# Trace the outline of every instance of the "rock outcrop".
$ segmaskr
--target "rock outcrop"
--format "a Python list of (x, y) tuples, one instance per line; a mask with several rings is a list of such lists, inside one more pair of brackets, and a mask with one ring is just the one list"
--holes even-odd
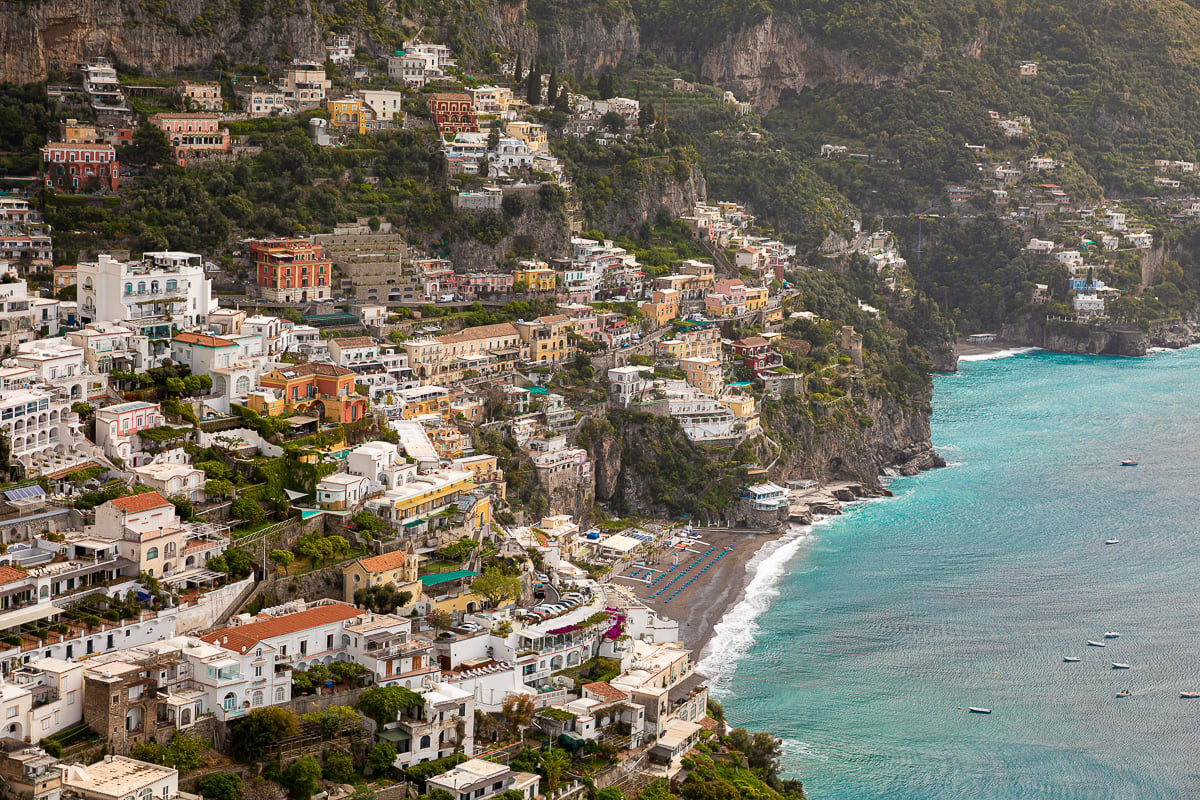
[(537, 50), (562, 69), (577, 76), (597, 73), (605, 69), (615, 67), (625, 59), (635, 57), (640, 49), (639, 26), (632, 16), (619, 15), (609, 18), (593, 13), (572, 14), (569, 20), (546, 20), (537, 25)]

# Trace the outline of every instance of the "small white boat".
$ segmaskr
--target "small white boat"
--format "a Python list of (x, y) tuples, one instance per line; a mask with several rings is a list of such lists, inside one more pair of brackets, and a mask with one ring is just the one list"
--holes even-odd
[(1080, 662), (1081, 659), (1078, 657), (1063, 657), (1063, 663), (1073, 663)]
[(1138, 466), (1138, 461), (1134, 459), (1123, 459), (1119, 464), (1124, 467), (1129, 467)]
[(1111, 665), (1113, 669), (1130, 669), (1130, 665), (1123, 663), (1115, 662)]
[(1120, 543), (1120, 539), (1112, 538), (1114, 539), (1108, 539), (1105, 541), (1105, 545), (1115, 545)]
[(1119, 638), (1121, 634), (1115, 631), (1109, 631), (1104, 633), (1104, 639), (1114, 639)]
[(1124, 697), (1128, 697), (1132, 696), (1132, 691), (1128, 690), (1123, 690), (1119, 691), (1116, 695), (1117, 698)]
[(1093, 640), (1087, 640), (1087, 645), (1095, 647), (1105, 647), (1106, 645), (1102, 642), (1097, 641)]
[(992, 713), (991, 709), (978, 707), (968, 707), (969, 713), (984, 714), (988, 714)]
[(1181, 699), (1189, 699), (1200, 698), (1200, 692), (1194, 691), (1181, 691), (1179, 695)]

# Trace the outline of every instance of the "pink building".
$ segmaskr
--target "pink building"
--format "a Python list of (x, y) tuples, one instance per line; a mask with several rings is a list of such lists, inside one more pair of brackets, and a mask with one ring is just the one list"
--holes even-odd
[(45, 187), (71, 193), (79, 190), (94, 191), (98, 189), (117, 190), (119, 183), (119, 166), (116, 152), (113, 146), (109, 144), (52, 142), (42, 148)]
[[(141, 453), (141, 444), (136, 433), (140, 431), (158, 427), (165, 425), (165, 419), (158, 405), (139, 401), (133, 401), (103, 408), (96, 412), (96, 443), (103, 448), (109, 458), (119, 458), (128, 466), (141, 466), (136, 455)], [(145, 456), (144, 461), (150, 460)]]
[(215, 152), (222, 153), (230, 151), (231, 142), (228, 129), (219, 127), (220, 119), (218, 114), (204, 113), (157, 113), (150, 118), (150, 123), (164, 132), (175, 149), (176, 158), (181, 166), (186, 166), (187, 159)]

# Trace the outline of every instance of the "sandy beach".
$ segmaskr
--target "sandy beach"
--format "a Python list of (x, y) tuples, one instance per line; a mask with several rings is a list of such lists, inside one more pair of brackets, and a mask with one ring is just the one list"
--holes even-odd
[[(667, 550), (648, 561), (646, 568), (629, 567), (619, 576), (614, 576), (613, 581), (634, 591), (642, 601), (663, 615), (679, 622), (681, 637), (698, 657), (713, 634), (714, 627), (741, 598), (750, 579), (746, 567), (759, 549), (769, 542), (778, 539), (782, 534), (748, 534), (706, 531), (698, 534), (699, 538), (685, 549)], [(668, 572), (678, 554), (678, 564), (674, 571)], [(682, 573), (681, 578), (668, 587), (669, 583)]]

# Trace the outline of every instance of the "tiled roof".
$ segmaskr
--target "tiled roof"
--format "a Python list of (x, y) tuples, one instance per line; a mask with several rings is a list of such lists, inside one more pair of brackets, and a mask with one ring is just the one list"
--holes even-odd
[(393, 552), (371, 557), (370, 558), (360, 559), (359, 564), (366, 570), (373, 573), (378, 572), (383, 572), (401, 567), (404, 563), (407, 553), (401, 549)]
[(760, 336), (753, 336), (732, 343), (736, 346), (756, 347), (769, 344), (767, 340)]
[(281, 374), (292, 372), (292, 377), (299, 377), (313, 375), (320, 375), (338, 377), (355, 374), (353, 370), (326, 362), (317, 363), (311, 362), (281, 367), (275, 370)]
[(362, 610), (345, 603), (332, 603), (313, 607), (301, 612), (279, 617), (266, 618), (256, 622), (218, 630), (200, 637), (203, 641), (221, 646), (237, 652), (244, 652), (264, 640), (336, 622), (352, 619), (362, 614)]
[(369, 347), (377, 344), (374, 340), (369, 337), (363, 336), (358, 337), (349, 337), (332, 339), (330, 343), (335, 343), (340, 348)]
[(5, 565), (0, 567), (0, 584), (4, 584), (28, 578), (28, 574), (20, 570), (10, 566)]
[(604, 702), (616, 702), (628, 699), (628, 694), (614, 687), (609, 683), (605, 681), (601, 681), (585, 684), (582, 688), (584, 691), (594, 696), (598, 699)]
[(111, 505), (125, 513), (134, 513), (172, 505), (155, 491), (143, 493), (116, 498), (110, 501)]
[(517, 336), (517, 329), (510, 323), (501, 323), (497, 324), (478, 326), (464, 329), (458, 332), (437, 337), (442, 344), (453, 344), (468, 341), (472, 341), (496, 337), (509, 336)]
[(200, 334), (189, 332), (181, 332), (176, 334), (173, 340), (187, 344), (192, 344), (207, 347), (236, 347), (237, 343), (233, 341), (205, 334)]

